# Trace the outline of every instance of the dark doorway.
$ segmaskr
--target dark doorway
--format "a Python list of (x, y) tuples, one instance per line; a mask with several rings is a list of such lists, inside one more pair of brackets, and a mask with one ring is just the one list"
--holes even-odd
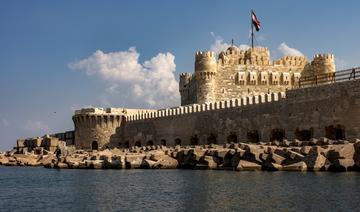
[(215, 135), (211, 133), (209, 137), (207, 139), (207, 144), (217, 144), (217, 139)]
[(232, 143), (237, 143), (238, 142), (237, 137), (235, 133), (231, 133), (227, 138), (227, 142), (229, 143), (234, 142)]
[(335, 126), (331, 125), (326, 127), (325, 128), (325, 137), (329, 138), (330, 139), (336, 140), (340, 139), (344, 139), (345, 137), (345, 127), (343, 125), (339, 125)]
[(283, 140), (285, 137), (285, 130), (283, 129), (279, 129), (280, 128), (276, 129), (272, 129), (270, 139), (270, 141), (283, 141)]
[(175, 145), (181, 145), (181, 139), (177, 138), (175, 140)]
[(141, 147), (141, 141), (136, 141), (134, 145), (134, 146)]
[(125, 148), (129, 148), (130, 144), (129, 146), (129, 141), (125, 141), (125, 145), (124, 146)]
[(92, 150), (98, 150), (98, 142), (97, 141), (93, 141), (91, 146)]
[(150, 141), (147, 141), (146, 145), (149, 146), (153, 146), (154, 144), (152, 140), (148, 140)]
[(122, 142), (119, 142), (118, 147), (120, 148), (124, 147), (123, 146)]
[(313, 136), (313, 128), (310, 128), (310, 130), (302, 130), (296, 129), (295, 134), (296, 139), (300, 140), (301, 141), (309, 141)]
[(161, 140), (161, 145), (164, 146), (168, 145), (167, 144), (166, 140), (164, 139)]
[(191, 137), (190, 141), (190, 145), (199, 145), (199, 140), (197, 136), (198, 135), (195, 135)]
[(247, 142), (252, 143), (258, 143), (260, 141), (260, 137), (258, 131), (256, 130), (250, 130), (252, 131), (248, 131), (247, 134)]

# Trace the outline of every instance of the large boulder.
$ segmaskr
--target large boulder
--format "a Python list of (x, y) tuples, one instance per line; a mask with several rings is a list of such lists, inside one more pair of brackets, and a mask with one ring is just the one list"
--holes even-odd
[(144, 154), (128, 154), (130, 155), (126, 155), (125, 160), (126, 169), (127, 168), (140, 168), (142, 163), (142, 161), (145, 156)]
[(312, 152), (312, 153), (304, 157), (304, 162), (305, 162), (307, 166), (309, 171), (325, 171), (328, 167), (330, 164), (330, 163), (325, 156), (324, 156), (318, 152)]
[(113, 169), (120, 169), (125, 168), (125, 158), (124, 156), (120, 156), (114, 155), (110, 158), (107, 158), (107, 160), (104, 160), (104, 168)]
[(287, 150), (286, 153), (286, 158), (282, 163), (283, 166), (287, 166), (288, 165), (297, 163), (301, 161), (303, 161), (304, 157), (303, 155), (297, 152), (291, 150)]
[(153, 164), (152, 168), (169, 169), (174, 169), (178, 167), (178, 161), (175, 159), (167, 155), (165, 155), (159, 159), (155, 164)]
[(195, 168), (198, 169), (216, 169), (218, 168), (219, 158), (214, 156), (210, 156), (204, 155), (206, 156), (201, 157), (199, 161), (196, 165)]
[(353, 171), (355, 168), (354, 166), (355, 164), (353, 159), (337, 159), (329, 166), (328, 171), (341, 172), (349, 171)]
[(353, 144), (345, 144), (343, 145), (332, 145), (328, 151), (327, 152), (326, 157), (327, 157), (329, 161), (333, 163), (335, 160), (342, 159), (354, 159), (355, 149)]
[(156, 162), (156, 161), (151, 160), (147, 159), (143, 159), (142, 163), (141, 164), (141, 168), (148, 169), (153, 168), (153, 167)]
[(237, 166), (236, 169), (238, 171), (260, 171), (262, 167), (257, 163), (252, 162), (244, 160), (240, 160), (240, 161)]
[(282, 167), (282, 170), (285, 171), (307, 171), (307, 166), (305, 162), (304, 161), (300, 161), (300, 162), (289, 164)]
[(104, 161), (102, 160), (86, 160), (85, 163), (87, 168), (94, 169), (100, 169), (104, 168)]
[(153, 151), (150, 151), (149, 154), (149, 159), (155, 161), (157, 161), (161, 159), (165, 154), (165, 152), (161, 150), (157, 150)]

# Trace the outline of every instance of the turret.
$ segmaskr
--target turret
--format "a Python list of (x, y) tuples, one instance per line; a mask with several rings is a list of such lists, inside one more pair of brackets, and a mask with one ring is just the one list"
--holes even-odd
[(215, 78), (217, 69), (217, 65), (215, 57), (215, 53), (210, 51), (203, 52), (199, 51), (201, 52), (196, 52), (195, 59), (195, 75), (197, 83), (197, 102), (198, 104), (215, 101)]
[(332, 54), (319, 54), (315, 55), (313, 60), (311, 63), (311, 67), (313, 74), (317, 75), (322, 74), (326, 74), (333, 73), (336, 71), (334, 59), (334, 55)]
[(181, 97), (181, 105), (185, 105), (188, 104), (189, 97), (189, 93), (190, 81), (192, 74), (188, 73), (181, 73), (180, 75), (179, 90)]

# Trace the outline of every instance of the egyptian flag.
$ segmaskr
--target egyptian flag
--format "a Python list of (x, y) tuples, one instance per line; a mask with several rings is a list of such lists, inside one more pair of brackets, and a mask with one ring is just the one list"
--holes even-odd
[(255, 11), (250, 12), (253, 14), (251, 14), (252, 18), (252, 22), (255, 27), (256, 31), (259, 31), (260, 29), (260, 22), (257, 18), (255, 13), (253, 12)]

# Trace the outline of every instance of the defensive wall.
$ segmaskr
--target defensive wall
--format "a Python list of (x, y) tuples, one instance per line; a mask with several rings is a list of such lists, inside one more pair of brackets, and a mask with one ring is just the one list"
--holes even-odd
[(198, 104), (154, 111), (148, 113), (127, 115), (118, 130), (118, 146), (149, 145), (183, 145), (234, 142), (239, 141), (252, 142), (289, 139), (307, 140), (313, 137), (327, 137), (333, 139), (345, 138), (349, 139), (359, 137), (360, 133), (360, 80), (350, 81), (297, 89), (279, 93), (263, 94), (256, 96), (202, 104)]

